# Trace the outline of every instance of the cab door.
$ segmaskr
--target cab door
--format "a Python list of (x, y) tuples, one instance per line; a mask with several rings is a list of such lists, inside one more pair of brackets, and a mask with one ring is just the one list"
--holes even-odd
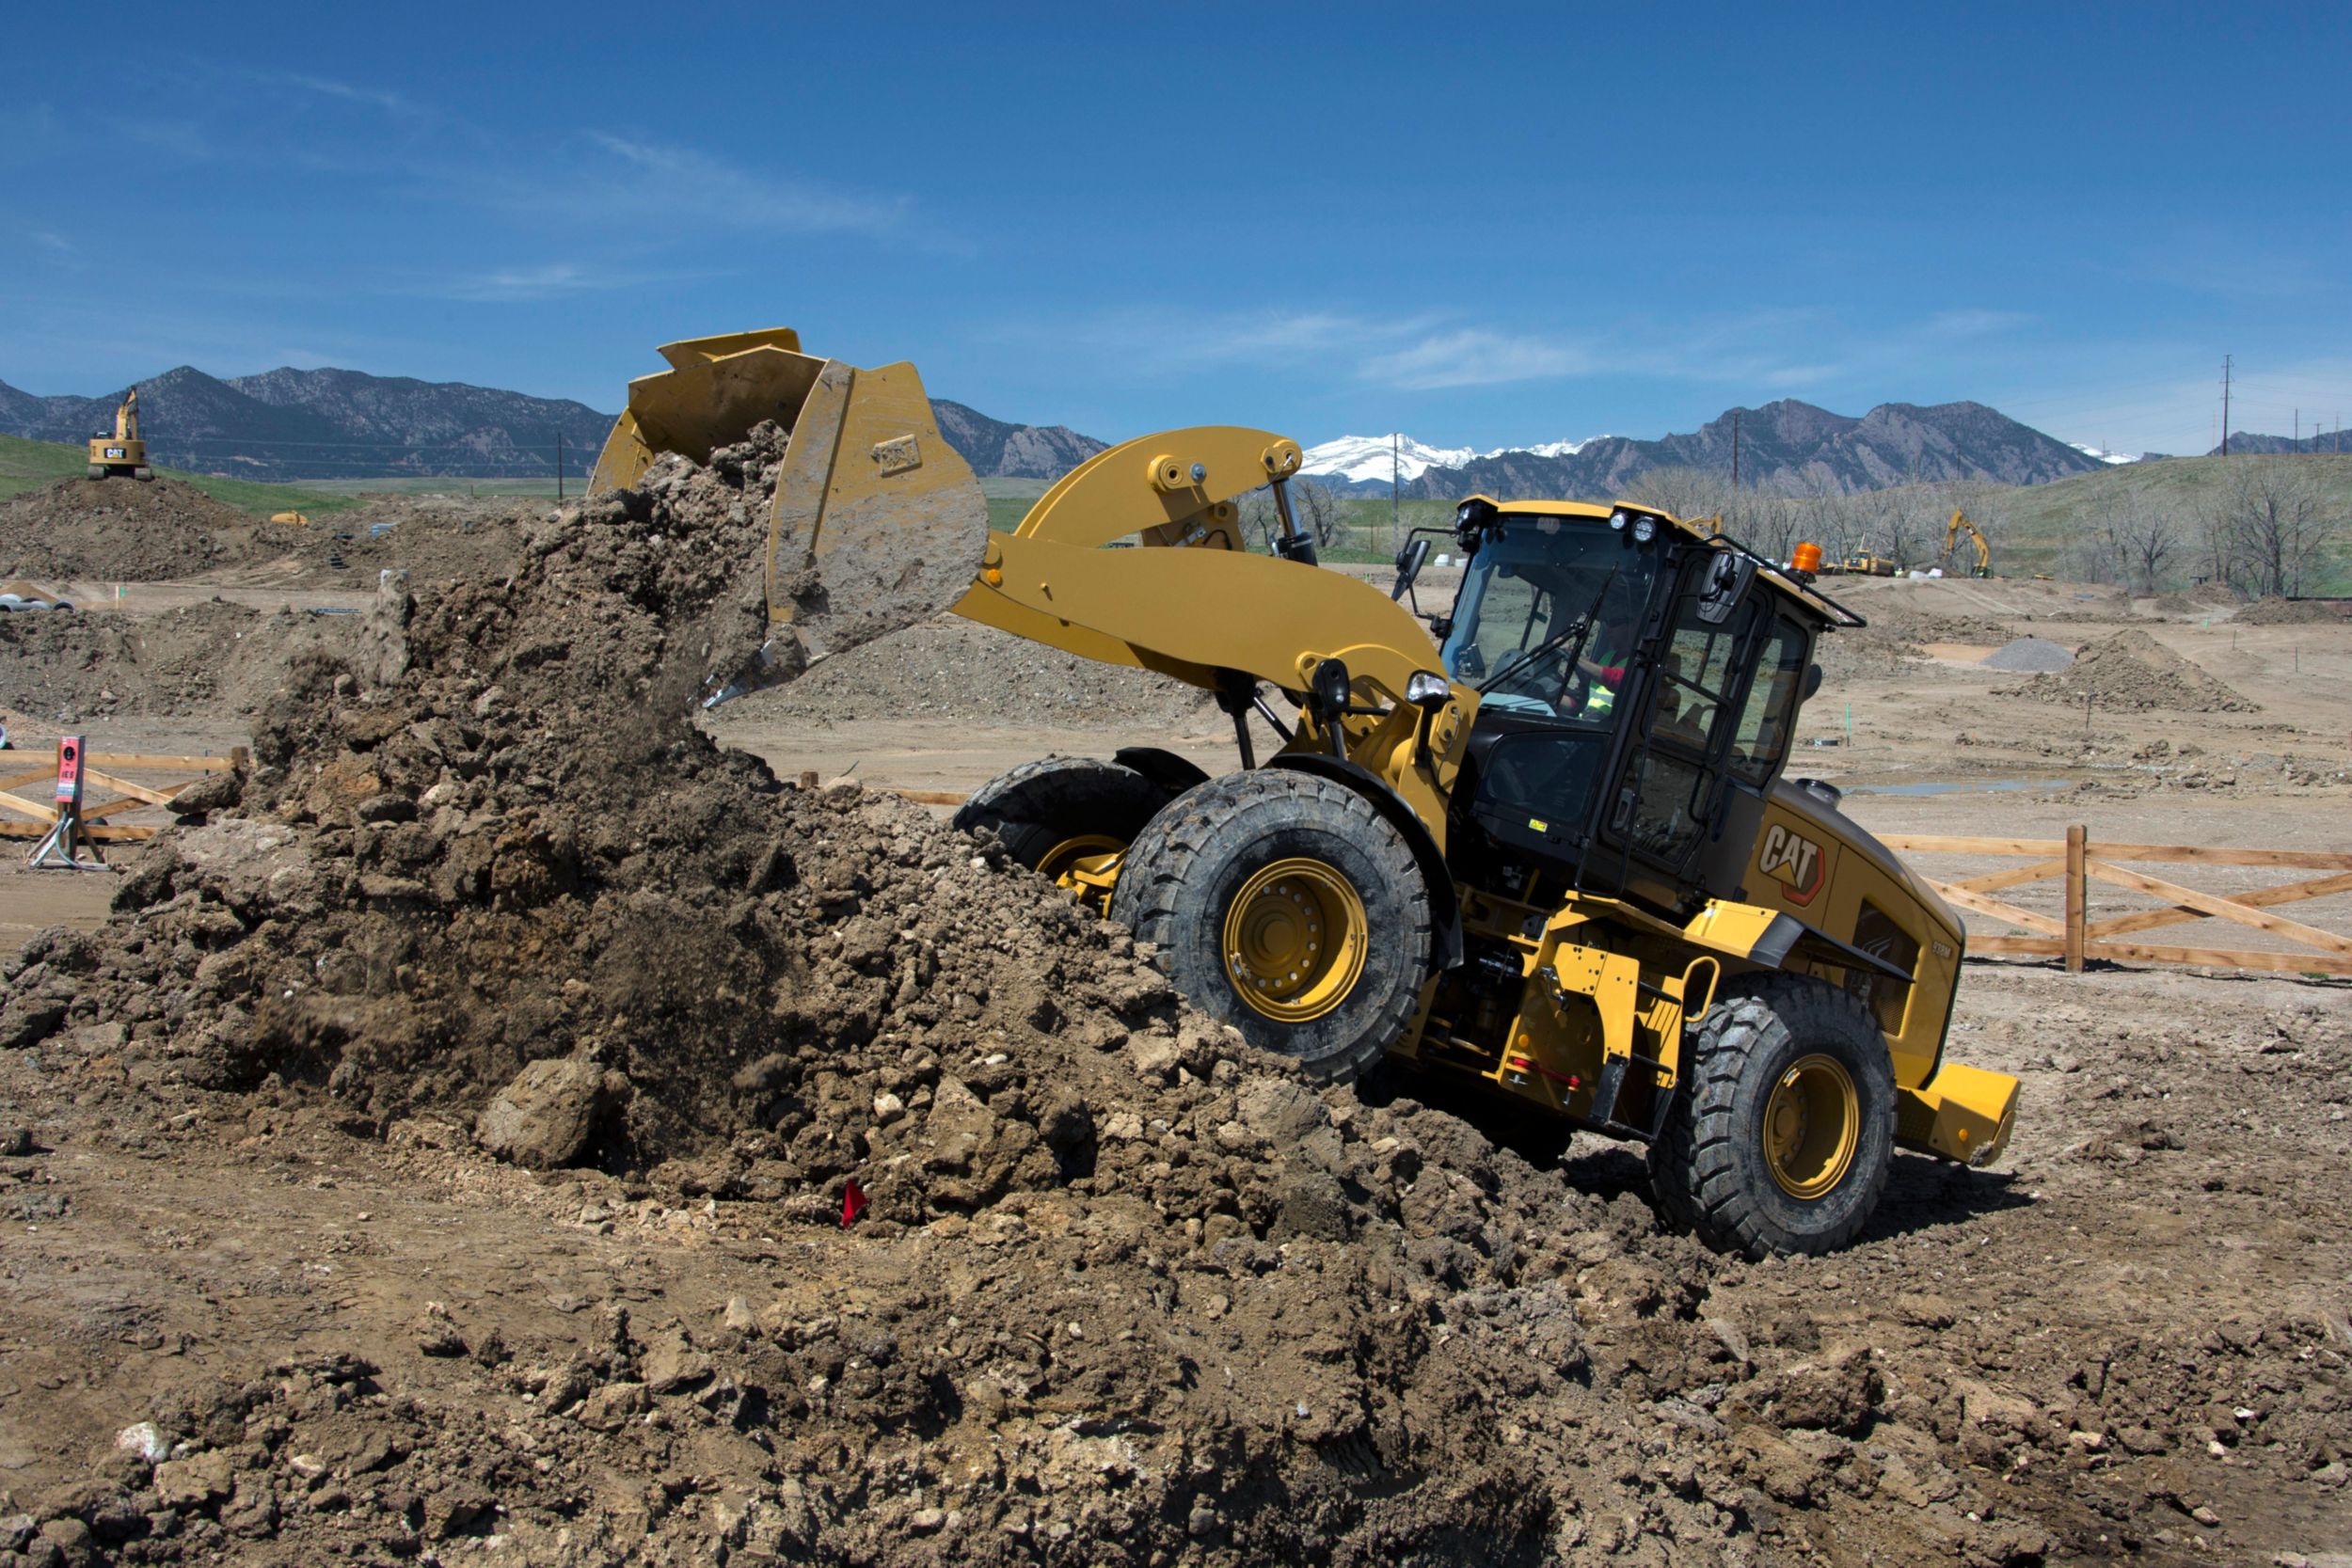
[(1700, 548), (1686, 566), (1663, 626), (1649, 644), (1653, 654), (1639, 681), (1628, 683), (1633, 711), (1627, 716), (1613, 795), (1604, 809), (1599, 839), (1617, 852), (1619, 888), (1673, 907), (1684, 903), (1701, 858), (1721, 824), (1730, 776), (1732, 744), (1770, 613), (1763, 594), (1750, 593), (1756, 562), (1728, 551)]

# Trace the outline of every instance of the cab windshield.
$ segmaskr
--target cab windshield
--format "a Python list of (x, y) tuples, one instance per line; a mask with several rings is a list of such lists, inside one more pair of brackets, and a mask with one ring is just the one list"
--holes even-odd
[(1456, 599), (1452, 628), (1441, 652), (1448, 671), (1455, 680), (1486, 689), (1481, 709), (1571, 721), (1604, 721), (1613, 708), (1657, 570), (1662, 540), (1641, 546), (1599, 517), (1507, 516), (1490, 531), (1472, 558)]

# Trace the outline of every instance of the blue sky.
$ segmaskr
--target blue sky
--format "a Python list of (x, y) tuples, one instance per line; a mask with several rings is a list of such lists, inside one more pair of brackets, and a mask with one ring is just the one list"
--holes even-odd
[(2067, 438), (2181, 452), (2210, 445), (2223, 353), (2236, 357), (2235, 427), (2280, 431), (2352, 416), (2352, 203), (2344, 140), (2352, 26), (2341, 7), (1776, 7), (783, 6), (413, 6), (109, 8), (104, 31), (131, 48), (95, 49), (86, 8), (20, 8), (0, 106), (0, 379), (30, 391), (96, 394), (183, 361), (226, 375), (293, 363), (500, 386), (614, 407), (660, 341), (752, 325), (795, 325), (812, 348), (860, 363), (913, 358), (935, 395), (1113, 439), (1193, 421), (1263, 424), (1311, 440), (1400, 428), (1435, 443), (1484, 445), (1688, 429), (1729, 406), (1794, 396), (1851, 414), (1883, 401), (1981, 400)]

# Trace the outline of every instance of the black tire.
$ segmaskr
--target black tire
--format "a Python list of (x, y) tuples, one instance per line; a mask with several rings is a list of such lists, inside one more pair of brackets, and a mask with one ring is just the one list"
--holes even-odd
[[(1350, 1083), (1380, 1060), (1409, 1024), (1431, 965), (1432, 920), (1429, 895), (1412, 851), (1399, 832), (1362, 796), (1333, 781), (1300, 772), (1263, 768), (1214, 780), (1182, 794), (1152, 821), (1133, 844), (1112, 897), (1111, 914), (1157, 948), (1155, 961), (1186, 998), (1259, 1046), (1294, 1057), (1320, 1081)], [(1309, 981), (1288, 1004), (1265, 994), (1252, 1000), (1228, 963), (1228, 921), (1248, 919), (1239, 902), (1248, 894), (1255, 908), (1282, 895), (1284, 866), (1344, 902), (1343, 884), (1359, 905), (1360, 931), (1300, 962)], [(1278, 1016), (1267, 1008), (1287, 1005), (1294, 1016)], [(1270, 972), (1259, 989), (1283, 982)]]
[[(1769, 1255), (1822, 1254), (1844, 1246), (1863, 1229), (1884, 1191), (1891, 1166), (1898, 1109), (1892, 1064), (1883, 1037), (1861, 1000), (1815, 977), (1769, 975), (1735, 984), (1687, 1037), (1684, 1078), (1649, 1159), (1654, 1196), (1663, 1217), (1716, 1250), (1759, 1259)], [(1842, 1069), (1850, 1088), (1851, 1148), (1842, 1161), (1808, 1131), (1787, 1164), (1776, 1161), (1767, 1120), (1784, 1078), (1800, 1066), (1825, 1058)], [(1835, 1096), (1836, 1072), (1816, 1065), (1799, 1076)], [(1801, 1106), (1806, 1097), (1792, 1091), (1788, 1103)], [(1810, 1130), (1812, 1117), (1802, 1116), (1795, 1125)]]
[(952, 825), (965, 832), (991, 827), (1012, 858), (1026, 868), (1058, 876), (1071, 853), (1129, 845), (1169, 799), (1169, 793), (1133, 769), (1110, 762), (1086, 758), (1049, 757), (1010, 770), (982, 786), (956, 814)]

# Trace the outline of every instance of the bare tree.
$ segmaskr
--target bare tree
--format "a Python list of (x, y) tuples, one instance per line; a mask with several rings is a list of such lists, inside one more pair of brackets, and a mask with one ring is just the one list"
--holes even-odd
[[(1287, 482), (1287, 491), (1294, 517), (1301, 530), (1322, 546), (1354, 543), (1343, 521), (1340, 499), (1331, 489), (1310, 479), (1295, 478)], [(1269, 545), (1283, 532), (1270, 486), (1251, 492), (1240, 500), (1241, 515), (1246, 534), (1252, 534)]]
[(1628, 499), (1659, 509), (1688, 522), (1723, 515), (1731, 493), (1725, 475), (1686, 466), (1651, 468), (1636, 476), (1627, 487)]
[(2172, 516), (2163, 509), (2135, 497), (2122, 511), (2113, 527), (2112, 539), (2116, 555), (2126, 575), (2143, 594), (2154, 594), (2162, 588), (2164, 564), (2175, 554), (2181, 544), (2181, 533)]
[(2337, 503), (2333, 503), (2293, 464), (2254, 460), (2233, 465), (2230, 482), (2210, 520), (2209, 537), (2216, 553), (2227, 562), (2226, 574), (2233, 585), (2254, 595), (2298, 595), (2320, 576), (2347, 523)]

